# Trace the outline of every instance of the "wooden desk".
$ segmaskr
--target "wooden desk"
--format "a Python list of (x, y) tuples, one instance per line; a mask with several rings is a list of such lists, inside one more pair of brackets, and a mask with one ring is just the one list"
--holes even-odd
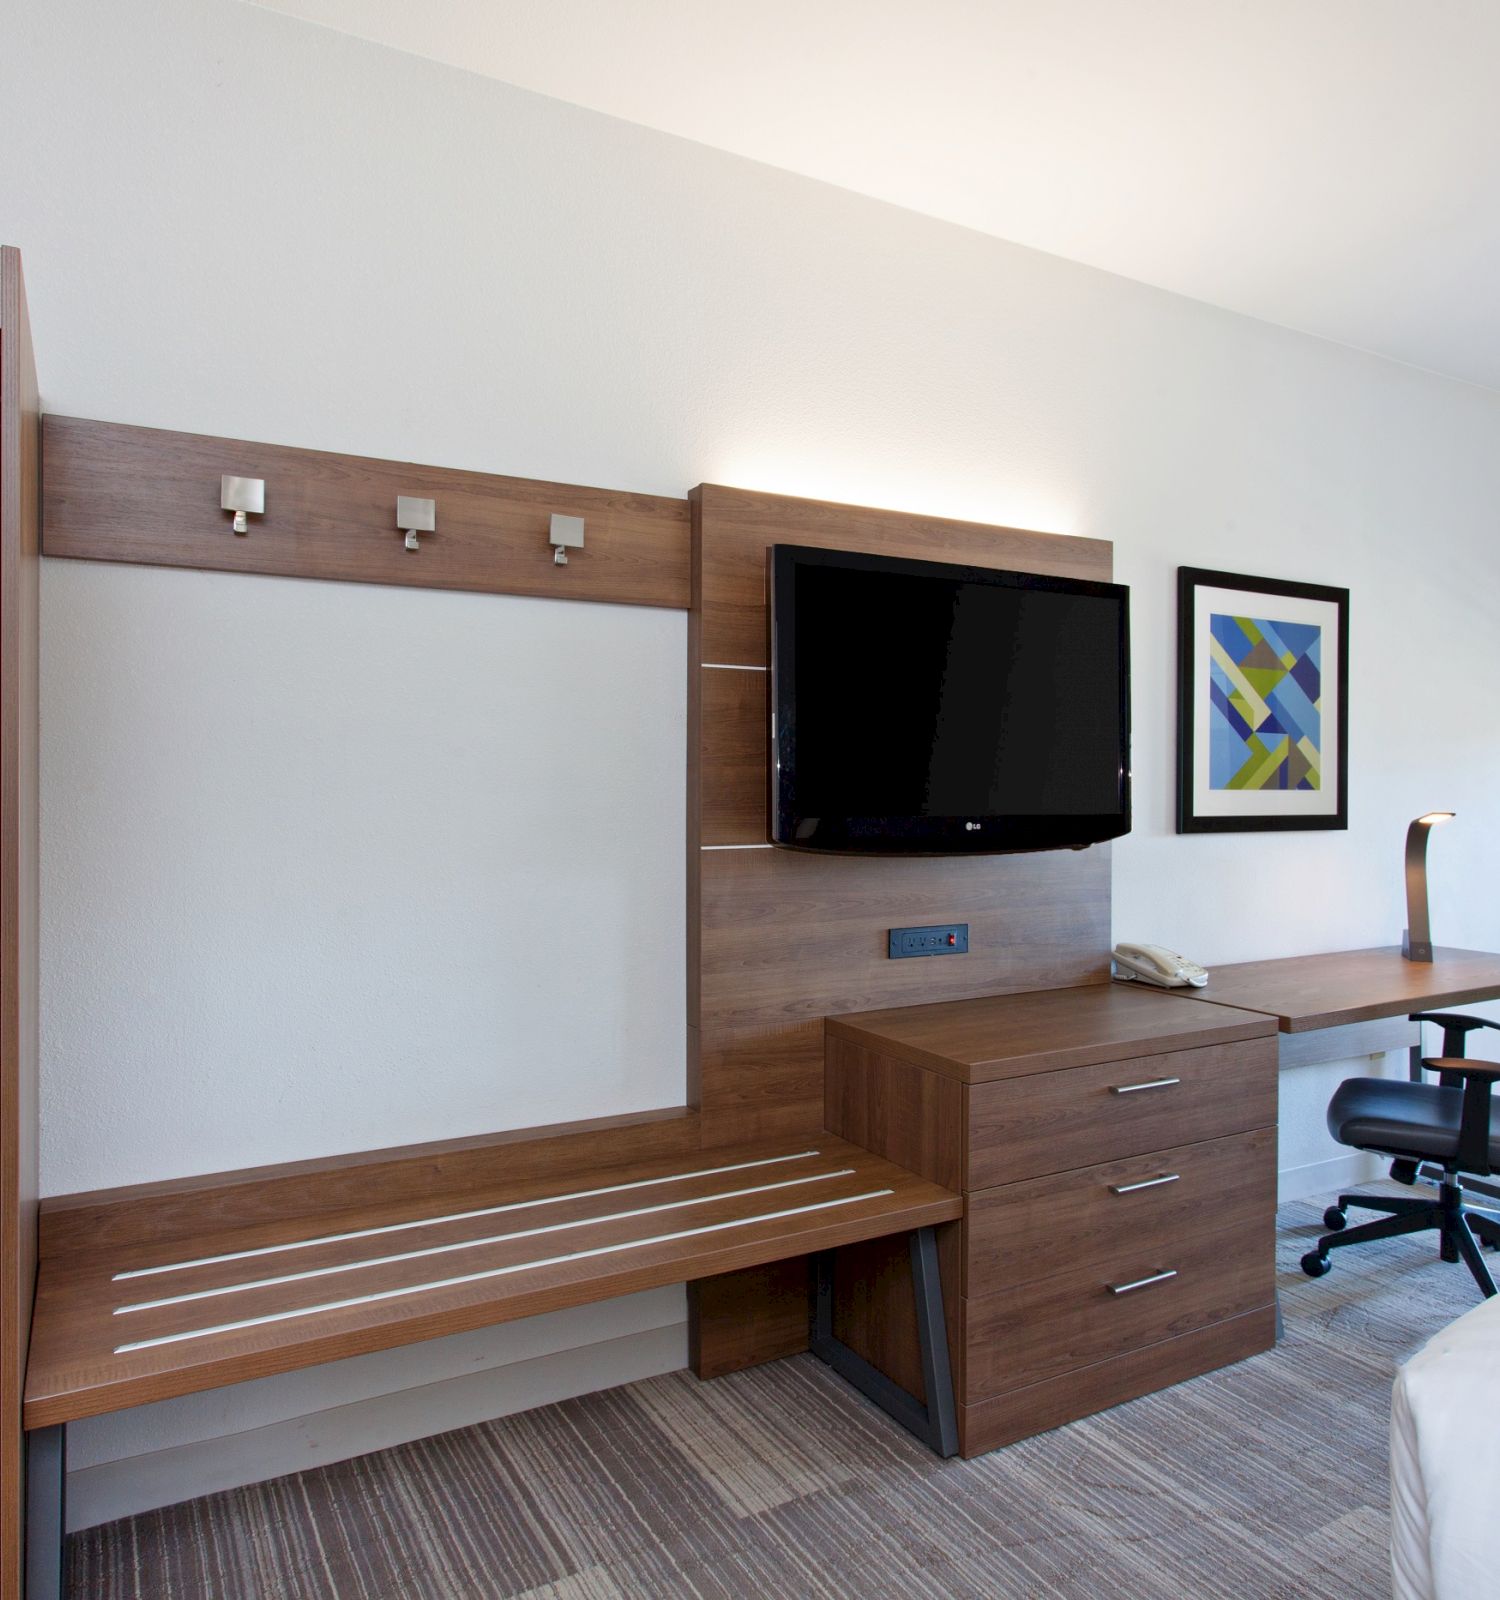
[(1500, 998), (1500, 954), (1437, 947), (1432, 964), (1405, 961), (1396, 945), (1378, 948), (1242, 963), (1213, 969), (1206, 988), (1165, 991), (1173, 996), (1274, 1015), (1281, 1033), (1294, 1034), (1361, 1024), (1424, 1010), (1438, 1009)]
[[(1219, 967), (1203, 990), (1120, 983), (1015, 994), (831, 1017), (826, 1020), (826, 1120), (830, 1130), (964, 1196), (963, 1222), (942, 1236), (962, 1452), (971, 1456), (1270, 1347), (1274, 1334), (1277, 1069), (1402, 1047), (1417, 1038), (1408, 1013), (1500, 997), (1500, 955), (1440, 948), (1432, 964), (1409, 963), (1393, 947)], [(911, 1383), (899, 1353), (870, 1339), (866, 1357)], [(888, 1278), (875, 1263), (858, 1291), (876, 1307)]]

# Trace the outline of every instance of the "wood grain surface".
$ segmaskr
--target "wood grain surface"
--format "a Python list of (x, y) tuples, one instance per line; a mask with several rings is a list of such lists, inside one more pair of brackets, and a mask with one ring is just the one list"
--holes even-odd
[(698, 1280), (693, 1286), (701, 1314), (690, 1321), (689, 1367), (701, 1378), (709, 1379), (804, 1352), (809, 1346), (811, 1303), (811, 1263), (805, 1255), (727, 1274)]
[(705, 484), (693, 493), (701, 509), (703, 530), (701, 587), (704, 627), (702, 660), (743, 665), (767, 665), (766, 552), (773, 544), (784, 543), (1108, 581), (1112, 574), (1112, 546), (1108, 541), (935, 518), (887, 510), (782, 496)]
[(702, 843), (706, 845), (766, 844), (768, 837), (768, 673), (706, 667), (698, 669), (701, 687)]
[[(706, 1144), (815, 1131), (825, 1123), (823, 1020), (829, 1013), (1064, 985), (1101, 984), (1107, 975), (1110, 881), (1109, 848), (1026, 856), (891, 858), (835, 857), (768, 849), (768, 675), (767, 664), (766, 552), (780, 542), (1098, 579), (1111, 576), (1112, 548), (1108, 543), (704, 485), (693, 492), (688, 704), (688, 1021), (691, 1091)], [(946, 959), (891, 961), (886, 953), (889, 927), (954, 921), (970, 923), (970, 954)], [(699, 1371), (712, 1370), (713, 1351), (756, 1339), (742, 1324), (755, 1315), (752, 1287), (724, 1300), (734, 1317), (720, 1320), (700, 1297), (690, 1302), (695, 1348), (709, 1353)]]
[[(1223, 1227), (1211, 1232), (1201, 1228), (1172, 1237), (1141, 1238), (1122, 1247), (1107, 1265), (1070, 1266), (1056, 1274), (964, 1301), (967, 1387), (966, 1402), (1059, 1377), (1102, 1361), (1271, 1304), (1274, 1298), (1274, 1229), (1265, 1225), (1266, 1212), (1252, 1219), (1243, 1213), (1223, 1216)], [(1108, 1284), (1125, 1285), (1170, 1270), (1177, 1276), (1124, 1294), (1111, 1294)]]
[[(689, 597), (688, 507), (683, 500), (48, 415), (43, 426), (44, 548), (47, 555), (226, 571), (683, 608)], [(252, 517), (246, 535), (236, 536), (219, 504), (220, 476), (225, 473), (264, 479), (266, 514)], [(395, 518), (398, 494), (436, 500), (436, 528), (414, 553), (405, 549)], [(585, 548), (570, 552), (567, 566), (555, 566), (547, 534), (552, 513), (585, 518)]]
[(1500, 998), (1500, 954), (1437, 946), (1431, 964), (1405, 961), (1398, 945), (1228, 965), (1213, 970), (1206, 988), (1181, 992), (1191, 1000), (1267, 1013), (1275, 1017), (1282, 1032), (1299, 1033)]
[(700, 1137), (705, 1146), (815, 1131), (823, 1127), (823, 1029), (820, 1021), (811, 1019), (784, 1025), (707, 1028), (707, 1046), (693, 1028), (689, 1034), (698, 1040)]
[(977, 1297), (999, 1285), (1016, 1286), (1054, 1275), (1058, 1269), (1108, 1271), (1128, 1250), (1149, 1245), (1167, 1251), (1195, 1232), (1232, 1223), (1254, 1238), (1263, 1233), (1276, 1204), (1276, 1129), (1265, 1128), (974, 1192), (967, 1197), (964, 1292)]
[(834, 1263), (833, 1333), (908, 1393), (925, 1404), (927, 1398), (916, 1325), (916, 1303), (910, 1267), (910, 1246), (907, 1238), (887, 1236), (841, 1250)]
[[(705, 852), (701, 868), (700, 1026), (706, 1030), (776, 1027), (870, 1007), (914, 1004), (1106, 981), (1110, 851), (1101, 845), (1088, 851), (989, 857), (871, 858), (810, 854), (780, 849)], [(897, 960), (888, 957), (888, 932), (892, 926), (933, 924), (967, 921), (971, 948), (963, 955)]]
[(351, 1238), (349, 1227), (312, 1232), (294, 1219), (250, 1257), (243, 1231), (211, 1231), (166, 1245), (145, 1233), (112, 1249), (43, 1258), (37, 1293), (37, 1319), (26, 1392), (26, 1425), (41, 1426), (660, 1286), (752, 1268), (882, 1235), (956, 1220), (963, 1210), (959, 1196), (826, 1134), (810, 1144), (744, 1146), (702, 1157), (637, 1161), (522, 1182), (497, 1182), (473, 1194), (467, 1213), (434, 1220), (430, 1209), (403, 1226), (384, 1208), (368, 1224), (384, 1231)]
[(1268, 1350), (1275, 1344), (1275, 1310), (1270, 1306), (1147, 1346), (1047, 1381), (959, 1406), (960, 1451), (967, 1459)]
[[(969, 1088), (968, 1189), (983, 1189), (1054, 1172), (1067, 1171), (1277, 1124), (1277, 1058), (1272, 1038), (1203, 1047), (981, 1084)], [(1142, 1083), (1162, 1083), (1161, 1087), (1133, 1089)], [(1269, 1235), (1270, 1210), (1263, 1219)]]
[(1036, 988), (1036, 992), (943, 1005), (901, 1007), (868, 1013), (830, 1016), (827, 1026), (830, 1033), (976, 1083), (1160, 1053), (1169, 1050), (1267, 1037), (1275, 1033), (1275, 1021), (1253, 1011), (1187, 1006), (1172, 993), (1109, 982), (1085, 988)]
[(545, 1182), (554, 1173), (685, 1156), (698, 1149), (698, 1117), (688, 1108), (669, 1109), (355, 1153), (48, 1198), (41, 1205), (40, 1249), (46, 1257), (117, 1251), (145, 1238), (164, 1243), (230, 1229), (252, 1246), (281, 1237), (287, 1225), (314, 1221), (325, 1227), (361, 1226), (373, 1216), (418, 1216), (448, 1210), (454, 1196), (480, 1191), (495, 1183)]
[(22, 1396), (36, 1267), (38, 1092), (38, 663), (39, 403), (20, 254), (7, 246), (0, 250), (0, 1600), (11, 1600), (20, 1595), (23, 1521)]
[[(1273, 1018), (1099, 985), (883, 1011), (827, 1020), (827, 1096), (829, 1125), (914, 1169), (963, 1183), (966, 1211), (955, 1257), (943, 1259), (943, 1284), (964, 1453), (972, 1456), (1269, 1345), (1269, 1321), (1243, 1315), (1271, 1303), (1276, 1173), (1277, 1035)], [(899, 1334), (903, 1301), (890, 1241), (860, 1247), (859, 1258), (886, 1265), (847, 1285), (853, 1327), (884, 1371), (909, 1377), (913, 1350)], [(1118, 1296), (1106, 1287), (1169, 1270), (1177, 1276)], [(1177, 1080), (1132, 1092), (1131, 1085)]]
[(830, 1036), (825, 1045), (825, 1120), (830, 1131), (949, 1188), (964, 1190), (967, 1140), (965, 1090), (955, 1079)]

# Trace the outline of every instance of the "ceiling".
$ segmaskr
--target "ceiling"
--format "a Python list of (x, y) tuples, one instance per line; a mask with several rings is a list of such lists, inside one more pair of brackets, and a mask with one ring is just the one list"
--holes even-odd
[(1500, 5), (1493, 0), (883, 0), (630, 0), (259, 0), (259, 4), (1302, 331), (1500, 390)]

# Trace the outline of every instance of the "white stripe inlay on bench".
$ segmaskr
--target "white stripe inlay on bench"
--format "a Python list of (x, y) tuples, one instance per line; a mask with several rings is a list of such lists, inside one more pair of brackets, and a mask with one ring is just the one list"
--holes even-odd
[(822, 1152), (812, 1149), (771, 1157), (649, 1178), (403, 1222), (320, 1235), (304, 1239), (113, 1273), (111, 1281), (120, 1281), (312, 1247), (514, 1211), (625, 1192), (661, 1184), (675, 1183), (817, 1157)]
[(722, 1193), (699, 1196), (629, 1210), (591, 1215), (565, 1222), (475, 1238), (258, 1279), (249, 1280), (116, 1307), (113, 1315), (126, 1314), (381, 1266), (606, 1223), (621, 1221), (698, 1205), (705, 1205), (853, 1175), (855, 1169), (843, 1168)]
[(888, 1187), (856, 1195), (765, 1214), (555, 1256), (329, 1302), (123, 1344), (113, 1350), (119, 1355), (236, 1331), (464, 1285), (574, 1261), (582, 1260), (797, 1216), (886, 1197), (895, 1193)]

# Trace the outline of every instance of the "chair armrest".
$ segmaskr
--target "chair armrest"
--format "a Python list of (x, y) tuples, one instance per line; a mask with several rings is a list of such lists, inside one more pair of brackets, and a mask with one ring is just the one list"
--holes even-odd
[(1500, 1079), (1500, 1062), (1496, 1062), (1460, 1057), (1444, 1057), (1425, 1059), (1422, 1064), (1426, 1069), (1446, 1073), (1451, 1073), (1472, 1079), (1488, 1079), (1491, 1083)]
[(1500, 1029), (1500, 1022), (1465, 1014), (1440, 1012), (1410, 1014), (1408, 1020), (1415, 1022), (1432, 1022), (1445, 1027), (1450, 1027), (1466, 1032), (1483, 1027)]
[(1459, 1138), (1456, 1160), (1460, 1170), (1481, 1176), (1490, 1175), (1493, 1171), (1489, 1154), (1493, 1086), (1500, 1078), (1500, 1063), (1453, 1057), (1441, 1057), (1422, 1062), (1424, 1066), (1445, 1074), (1451, 1073), (1464, 1079)]
[(1443, 1027), (1443, 1052), (1445, 1056), (1461, 1056), (1466, 1048), (1467, 1034), (1477, 1029), (1487, 1028), (1500, 1030), (1500, 1024), (1487, 1019), (1466, 1014), (1439, 1012), (1410, 1014), (1408, 1020), (1418, 1023), (1429, 1022)]

